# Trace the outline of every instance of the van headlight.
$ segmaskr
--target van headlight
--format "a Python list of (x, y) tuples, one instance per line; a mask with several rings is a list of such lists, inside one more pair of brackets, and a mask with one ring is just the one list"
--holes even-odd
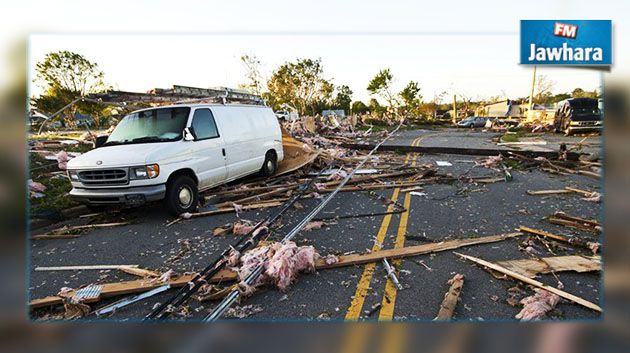
[(68, 170), (68, 177), (71, 181), (75, 181), (78, 182), (79, 180), (78, 174), (77, 172), (72, 170)]
[(133, 167), (129, 169), (131, 170), (130, 177), (132, 179), (147, 179), (156, 178), (159, 174), (159, 165), (157, 164), (148, 165), (139, 167)]

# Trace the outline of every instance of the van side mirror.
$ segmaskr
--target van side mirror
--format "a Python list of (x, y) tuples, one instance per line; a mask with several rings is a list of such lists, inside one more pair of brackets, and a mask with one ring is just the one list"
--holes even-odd
[(196, 139), (196, 135), (193, 127), (186, 127), (183, 132), (183, 136), (185, 141), (195, 141)]
[(106, 143), (109, 136), (107, 135), (100, 135), (96, 137), (95, 140), (94, 144), (95, 148), (97, 148), (101, 147)]

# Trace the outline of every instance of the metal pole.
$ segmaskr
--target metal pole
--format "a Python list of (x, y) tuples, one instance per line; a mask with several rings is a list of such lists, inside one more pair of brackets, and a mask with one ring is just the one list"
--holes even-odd
[(530, 118), (533, 106), (533, 98), (535, 89), (536, 77), (536, 67), (535, 64), (533, 70), (532, 83), (531, 90), (529, 99), (528, 112), (528, 119)]

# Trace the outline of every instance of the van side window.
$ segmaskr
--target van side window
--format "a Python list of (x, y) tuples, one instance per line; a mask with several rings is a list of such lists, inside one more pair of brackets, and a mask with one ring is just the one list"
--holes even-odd
[(205, 108), (195, 110), (192, 122), (192, 126), (195, 132), (197, 139), (206, 139), (215, 138), (219, 136), (213, 115), (209, 109)]

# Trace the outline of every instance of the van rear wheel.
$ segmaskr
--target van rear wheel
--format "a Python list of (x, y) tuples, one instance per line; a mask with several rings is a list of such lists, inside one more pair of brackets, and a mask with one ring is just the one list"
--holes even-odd
[(261, 175), (266, 176), (272, 176), (277, 170), (277, 157), (275, 153), (276, 152), (270, 151), (266, 153), (265, 158), (263, 165), (261, 169)]
[(166, 192), (165, 203), (170, 213), (175, 216), (178, 216), (184, 213), (197, 211), (198, 203), (198, 190), (196, 182), (191, 178), (185, 175), (176, 176), (176, 177), (168, 183)]

